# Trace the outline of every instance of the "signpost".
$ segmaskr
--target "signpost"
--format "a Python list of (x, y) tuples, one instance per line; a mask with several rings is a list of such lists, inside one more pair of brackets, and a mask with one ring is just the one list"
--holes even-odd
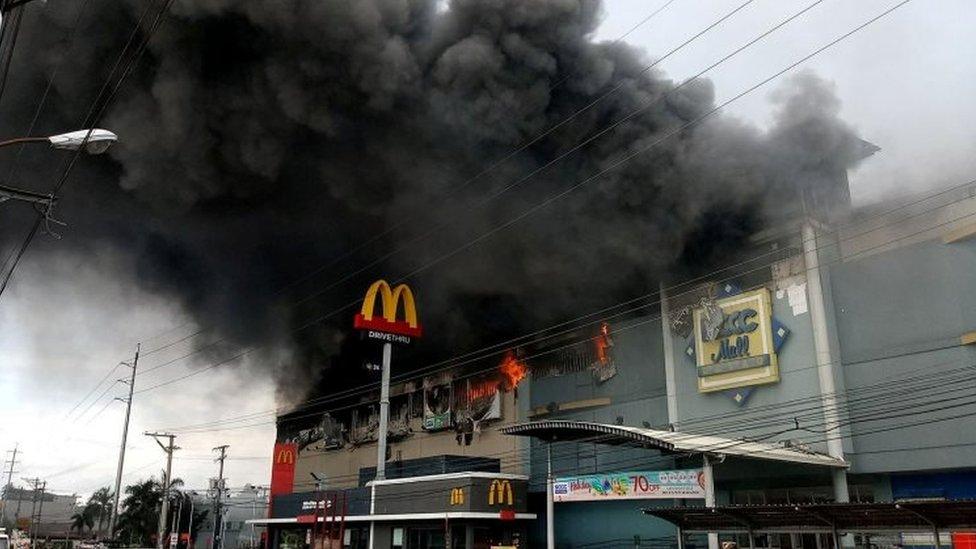
[[(385, 468), (389, 414), (389, 399), (392, 344), (409, 345), (414, 338), (422, 337), (422, 329), (419, 323), (413, 293), (407, 285), (401, 284), (392, 289), (386, 281), (381, 279), (370, 285), (364, 298), (360, 312), (354, 316), (354, 327), (362, 331), (365, 337), (383, 342), (379, 430), (378, 434), (376, 480), (385, 480)], [(375, 524), (371, 522), (369, 542), (371, 548), (375, 547)], [(404, 320), (397, 320), (397, 314), (401, 300), (403, 304)], [(375, 315), (375, 307), (378, 295), (382, 312), (380, 316)], [(370, 513), (374, 513), (375, 498), (372, 498)]]

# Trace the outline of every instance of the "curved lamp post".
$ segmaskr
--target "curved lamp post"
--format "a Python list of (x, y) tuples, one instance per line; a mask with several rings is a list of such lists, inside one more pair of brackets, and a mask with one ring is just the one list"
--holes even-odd
[(49, 143), (53, 148), (76, 151), (84, 147), (84, 152), (91, 154), (101, 154), (107, 151), (109, 147), (118, 140), (117, 134), (103, 129), (93, 129), (91, 130), (81, 130), (45, 137), (23, 137), (0, 141), (0, 147), (31, 143)]
[[(118, 141), (117, 135), (111, 131), (96, 128), (89, 130), (80, 130), (44, 137), (22, 137), (0, 141), (0, 148), (13, 145), (33, 143), (48, 143), (52, 148), (73, 151), (82, 150), (88, 154), (96, 155), (106, 152), (111, 145)], [(50, 195), (12, 187), (0, 184), (0, 202), (11, 200), (17, 200), (50, 206), (54, 203), (54, 197)]]

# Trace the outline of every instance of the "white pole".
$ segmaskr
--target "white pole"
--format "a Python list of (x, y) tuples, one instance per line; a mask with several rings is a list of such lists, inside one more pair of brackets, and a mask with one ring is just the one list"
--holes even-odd
[[(833, 363), (829, 342), (824, 299), (817, 249), (816, 232), (812, 223), (808, 219), (803, 225), (801, 234), (807, 277), (807, 285), (809, 297), (809, 307), (814, 339), (814, 345), (821, 396), (821, 401), (826, 430), (825, 432), (828, 454), (836, 459), (844, 460), (844, 452), (836, 399), (836, 391), (833, 374)], [(833, 485), (835, 501), (843, 503), (849, 501), (846, 470), (841, 468), (833, 468)]]
[(389, 414), (390, 373), (391, 365), (392, 344), (388, 342), (383, 344), (382, 374), (380, 404), (379, 433), (378, 433), (376, 480), (385, 480), (385, 465), (387, 445), (387, 437)]
[(547, 442), (547, 471), (546, 494), (546, 511), (547, 545), (547, 549), (555, 549), (554, 514), (554, 502), (553, 487), (554, 481), (552, 467), (552, 452), (551, 450), (552, 442)]
[(661, 281), (659, 291), (664, 359), (668, 421), (677, 431), (678, 414), (675, 369), (674, 345), (670, 330), (669, 313), (669, 307), (665, 290), (665, 285)]
[[(375, 537), (376, 533), (376, 525), (371, 516), (370, 524), (368, 545), (369, 549), (377, 549)], [(376, 509), (375, 510), (376, 496), (376, 487), (374, 483), (370, 487), (370, 515), (375, 515)]]
[[(703, 464), (704, 487), (705, 493), (705, 506), (708, 508), (714, 508), (716, 505), (716, 499), (713, 467), (708, 455), (704, 453), (702, 454)], [(718, 549), (718, 534), (711, 531), (708, 535), (708, 545), (709, 549)]]

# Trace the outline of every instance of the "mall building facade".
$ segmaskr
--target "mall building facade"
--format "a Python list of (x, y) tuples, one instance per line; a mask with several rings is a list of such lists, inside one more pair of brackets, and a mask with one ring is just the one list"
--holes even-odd
[[(803, 207), (755, 238), (740, 263), (691, 284), (669, 279), (638, 316), (613, 315), (548, 344), (550, 350), (513, 349), (496, 371), (457, 370), (393, 385), (386, 476), (394, 482), (424, 483), (417, 496), (417, 513), (399, 507), (387, 521), (382, 547), (477, 547), (510, 544), (536, 547), (545, 540), (545, 498), (548, 450), (556, 479), (566, 483), (619, 473), (642, 472), (666, 480), (668, 471), (692, 471), (701, 465), (683, 456), (646, 449), (601, 446), (596, 440), (545, 444), (502, 434), (498, 429), (529, 421), (562, 419), (769, 443), (845, 461), (848, 468), (814, 468), (739, 458), (724, 461), (721, 448), (714, 448), (714, 493), (718, 504), (782, 503), (976, 498), (976, 267), (976, 188), (966, 187), (908, 197), (869, 208), (848, 209), (847, 178), (842, 176), (828, 195), (798, 197)], [(364, 545), (375, 486), (377, 399), (364, 397), (361, 406), (280, 417), (275, 465), (289, 483), (277, 501), (312, 499), (327, 490), (359, 491), (358, 533), (346, 535), (346, 547)], [(601, 497), (555, 503), (556, 541), (560, 547), (672, 543), (674, 527), (639, 512), (650, 506), (703, 505), (696, 497), (637, 498), (613, 483), (587, 488)], [(282, 548), (309, 544), (293, 530), (301, 528), (302, 505), (272, 503), (272, 527), (293, 529)], [(826, 539), (766, 535), (761, 543), (774, 547), (824, 547)], [(509, 481), (520, 493), (511, 506), (487, 500), (492, 479)], [(480, 497), (476, 511), (453, 509), (461, 486), (469, 486), (467, 498)], [(931, 546), (933, 539), (906, 537), (888, 543)], [(453, 532), (450, 521), (461, 521), (462, 529)], [(828, 209), (843, 215), (817, 214)]]

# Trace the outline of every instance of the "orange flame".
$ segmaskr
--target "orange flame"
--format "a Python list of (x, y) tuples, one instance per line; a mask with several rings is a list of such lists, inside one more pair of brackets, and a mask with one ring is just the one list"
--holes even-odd
[(505, 384), (509, 390), (514, 389), (526, 377), (528, 370), (527, 366), (516, 358), (512, 352), (508, 352), (499, 367), (499, 370), (503, 376)]
[(595, 340), (597, 357), (601, 364), (607, 364), (609, 359), (607, 352), (607, 348), (611, 345), (609, 333), (609, 325), (605, 322), (601, 324), (600, 331), (600, 335), (597, 336)]
[(499, 382), (496, 380), (484, 380), (486, 381), (474, 382), (471, 383), (466, 393), (466, 398), (469, 403), (484, 398), (490, 397), (496, 394), (499, 389)]

